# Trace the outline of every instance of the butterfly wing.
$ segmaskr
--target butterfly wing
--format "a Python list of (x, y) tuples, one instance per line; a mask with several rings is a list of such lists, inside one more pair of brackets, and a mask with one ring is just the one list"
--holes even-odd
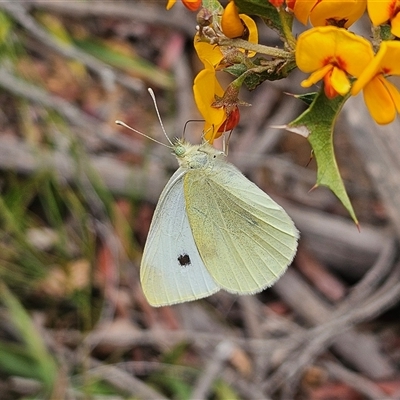
[(140, 272), (142, 287), (148, 302), (154, 306), (163, 306), (202, 298), (211, 295), (220, 289), (208, 272), (200, 256), (193, 238), (186, 212), (182, 177), (186, 171), (180, 168), (176, 171), (167, 184), (161, 195), (152, 220), (142, 259)]
[(221, 160), (216, 160), (212, 171), (190, 171), (183, 178), (188, 217), (193, 236), (200, 254), (210, 274), (220, 287), (232, 293), (247, 294), (256, 293), (273, 284), (284, 272), (296, 253), (298, 234), (293, 222), (284, 210), (266, 194), (232, 165)]

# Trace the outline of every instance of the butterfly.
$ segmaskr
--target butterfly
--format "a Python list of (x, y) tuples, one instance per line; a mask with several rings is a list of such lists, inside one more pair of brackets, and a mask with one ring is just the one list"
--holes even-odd
[(180, 166), (170, 179), (161, 194), (153, 216), (143, 254), (140, 269), (140, 277), (143, 291), (149, 303), (155, 307), (169, 305), (204, 298), (222, 289), (235, 294), (254, 294), (272, 285), (285, 271), (295, 256), (299, 234), (293, 222), (286, 212), (262, 190), (248, 179), (233, 165), (226, 161), (225, 153), (213, 147), (207, 142), (197, 145), (193, 145), (182, 139), (178, 139), (170, 144)]

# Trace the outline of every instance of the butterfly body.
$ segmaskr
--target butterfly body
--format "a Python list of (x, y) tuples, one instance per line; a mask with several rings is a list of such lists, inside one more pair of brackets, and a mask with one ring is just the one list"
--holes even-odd
[(251, 294), (259, 292), (273, 284), (284, 272), (294, 257), (297, 246), (298, 232), (293, 222), (283, 209), (264, 192), (248, 179), (234, 166), (226, 161), (224, 153), (216, 149), (206, 142), (200, 145), (193, 145), (182, 140), (177, 140), (173, 147), (173, 151), (178, 160), (180, 166), (171, 178), (162, 193), (153, 217), (143, 255), (141, 266), (141, 281), (144, 292), (150, 304), (154, 306), (163, 306), (206, 297), (222, 289), (235, 294)]

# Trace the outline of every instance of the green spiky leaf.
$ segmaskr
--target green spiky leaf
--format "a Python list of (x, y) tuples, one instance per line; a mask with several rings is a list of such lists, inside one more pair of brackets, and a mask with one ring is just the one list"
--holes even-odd
[(317, 164), (317, 181), (316, 186), (321, 185), (327, 186), (339, 199), (347, 210), (357, 225), (358, 221), (342, 180), (335, 156), (333, 142), (333, 129), (337, 116), (348, 97), (337, 96), (335, 99), (328, 99), (325, 95), (322, 89), (314, 99), (309, 108), (296, 119), (287, 126), (288, 130), (299, 133), (307, 138), (312, 147)]

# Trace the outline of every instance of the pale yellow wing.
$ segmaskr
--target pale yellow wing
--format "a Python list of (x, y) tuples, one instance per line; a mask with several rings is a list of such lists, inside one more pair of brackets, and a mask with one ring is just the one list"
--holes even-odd
[(233, 293), (246, 294), (256, 293), (273, 284), (284, 272), (296, 253), (298, 234), (293, 222), (286, 212), (264, 192), (237, 170), (233, 165), (220, 160), (215, 160), (213, 168), (205, 171), (191, 170), (184, 177), (185, 200), (190, 225), (197, 248), (209, 273), (221, 288)]
[(202, 261), (193, 238), (186, 212), (184, 199), (182, 175), (186, 172), (179, 168), (169, 181), (162, 193), (156, 208), (150, 228), (142, 259), (140, 273), (143, 291), (149, 303), (154, 306), (161, 306), (199, 299), (211, 295), (220, 289), (209, 274)]

